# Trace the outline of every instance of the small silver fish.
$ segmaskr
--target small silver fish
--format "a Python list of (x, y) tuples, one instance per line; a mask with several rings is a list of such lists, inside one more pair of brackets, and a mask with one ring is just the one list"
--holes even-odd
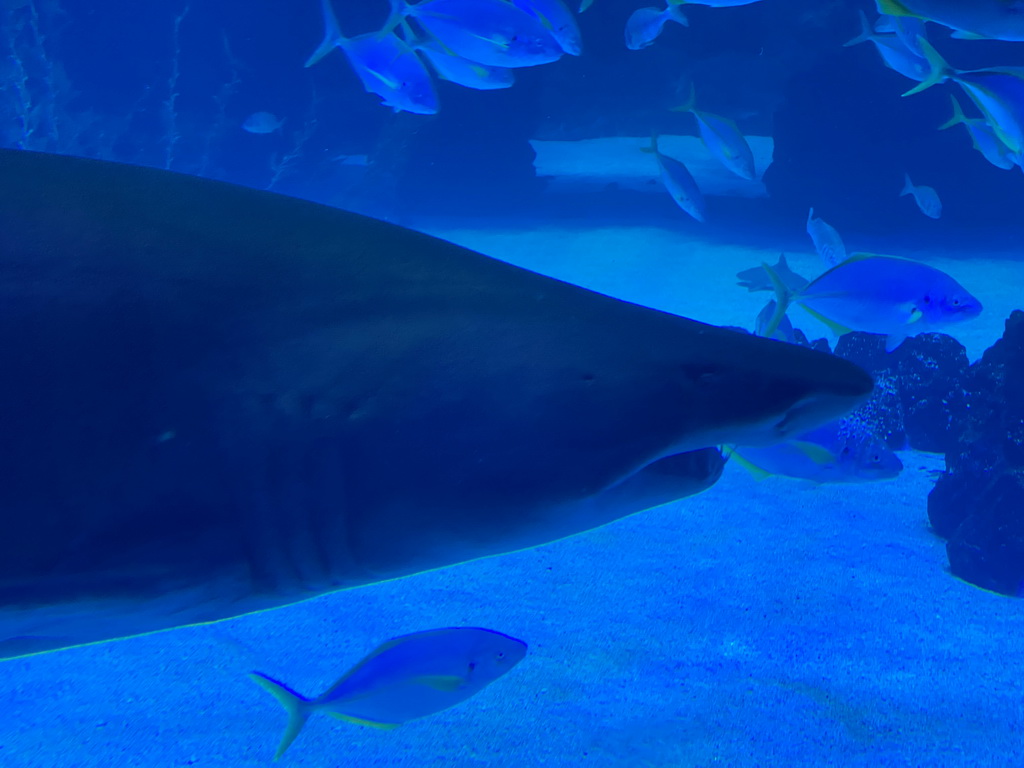
[(703, 223), (706, 219), (706, 212), (704, 199), (702, 194), (691, 174), (682, 162), (661, 153), (658, 148), (658, 136), (653, 135), (650, 146), (641, 148), (641, 151), (654, 154), (658, 164), (661, 180), (664, 186), (672, 198), (681, 209), (698, 221)]
[(641, 8), (633, 12), (627, 21), (625, 29), (625, 43), (627, 48), (631, 50), (639, 50), (650, 46), (660, 35), (666, 22), (673, 21), (684, 26), (688, 26), (688, 21), (678, 5), (670, 4), (664, 9), (649, 7)]
[(438, 77), (461, 86), (477, 90), (494, 90), (512, 87), (515, 82), (515, 74), (513, 69), (485, 65), (460, 57), (432, 38), (416, 36), (407, 21), (403, 19), (400, 28), (407, 43), (427, 60)]
[(453, 53), (463, 58), (485, 65), (509, 68), (534, 66), (556, 61), (565, 53), (551, 32), (540, 19), (509, 2), (502, 0), (424, 0), (413, 5), (405, 0), (391, 0), (392, 18), (411, 17), (430, 35)]
[(818, 254), (828, 267), (833, 267), (846, 259), (847, 255), (845, 246), (838, 232), (830, 225), (822, 219), (814, 217), (814, 210), (812, 206), (809, 211), (806, 228)]
[(905, 184), (899, 196), (912, 195), (919, 209), (928, 217), (934, 219), (938, 219), (941, 217), (942, 209), (941, 201), (935, 189), (928, 186), (915, 186), (912, 182), (908, 174), (905, 174)]
[(896, 34), (879, 34), (871, 28), (863, 11), (859, 11), (861, 33), (843, 45), (849, 47), (865, 42), (870, 42), (874, 44), (878, 53), (887, 67), (916, 82), (921, 82), (927, 79), (931, 70), (927, 59), (918, 51), (922, 50), (919, 39), (913, 48), (907, 46), (903, 38)]
[(971, 138), (975, 149), (991, 164), (1006, 171), (1015, 167), (1015, 158), (1007, 146), (1001, 141), (993, 128), (988, 124), (984, 118), (967, 118), (964, 114), (958, 100), (951, 94), (953, 115), (947, 122), (940, 126), (938, 130), (944, 130), (959, 124), (963, 124)]
[(696, 119), (701, 139), (710, 153), (714, 156), (729, 170), (741, 178), (748, 180), (755, 180), (757, 176), (752, 150), (734, 121), (714, 114), (697, 110), (696, 105), (695, 89), (692, 82), (687, 102), (671, 110), (692, 113)]
[(306, 62), (305, 67), (311, 67), (336, 48), (341, 49), (367, 92), (380, 96), (383, 104), (397, 112), (402, 111), (418, 114), (436, 114), (439, 108), (438, 100), (433, 81), (425, 66), (413, 49), (392, 32), (399, 22), (397, 15), (390, 19), (380, 31), (347, 38), (342, 33), (329, 0), (321, 0), (322, 16), (325, 28), (323, 40)]
[(838, 421), (778, 444), (765, 447), (732, 447), (726, 451), (759, 480), (773, 475), (811, 481), (818, 484), (829, 483), (858, 483), (882, 481), (897, 477), (903, 469), (902, 461), (881, 439), (852, 423)]
[(466, 700), (508, 672), (526, 656), (527, 645), (522, 641), (492, 630), (472, 627), (457, 627), (423, 631), (394, 638), (380, 645), (320, 696), (309, 700), (263, 673), (253, 672), (250, 677), (279, 701), (288, 713), (288, 724), (274, 759), (279, 759), (293, 742), (312, 713), (322, 712), (348, 722), (385, 729), (394, 728), (409, 720), (434, 714)]
[(582, 37), (574, 16), (561, 0), (511, 0), (514, 5), (532, 15), (542, 22), (565, 53), (575, 56), (582, 55)]
[(280, 130), (285, 120), (277, 118), (274, 114), (264, 111), (260, 111), (249, 115), (242, 124), (242, 129), (250, 133), (257, 134), (270, 134)]

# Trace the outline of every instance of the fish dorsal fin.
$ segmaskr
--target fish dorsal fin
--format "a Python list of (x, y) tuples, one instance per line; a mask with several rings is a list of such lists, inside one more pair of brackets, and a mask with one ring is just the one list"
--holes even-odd
[(727, 459), (732, 458), (741, 466), (751, 474), (756, 480), (761, 481), (771, 477), (771, 473), (764, 469), (756, 465), (738, 453), (735, 446), (723, 446), (723, 453)]
[[(859, 252), (846, 256), (848, 257), (841, 262), (831, 267), (809, 283), (800, 294), (810, 294), (813, 286), (817, 283), (837, 270), (848, 265), (856, 262), (863, 261), (873, 258), (878, 258), (880, 254)], [(885, 257), (888, 258), (902, 258), (900, 257)]]
[(329, 715), (337, 719), (354, 724), (366, 726), (384, 730), (392, 730), (399, 727), (400, 723), (387, 723), (369, 720), (347, 715), (337, 712), (328, 712)]
[(463, 678), (456, 675), (425, 675), (413, 679), (412, 682), (420, 684), (440, 691), (453, 692), (462, 687), (466, 682)]
[(819, 466), (824, 466), (832, 463), (836, 460), (832, 453), (822, 446), (816, 443), (800, 440), (793, 440), (788, 443), (798, 450), (815, 464)]

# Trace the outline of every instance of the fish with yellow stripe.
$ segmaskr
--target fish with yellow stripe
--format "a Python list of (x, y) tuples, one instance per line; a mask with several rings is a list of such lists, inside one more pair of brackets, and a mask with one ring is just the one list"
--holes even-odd
[(508, 672), (526, 656), (527, 646), (523, 641), (489, 629), (470, 627), (456, 627), (430, 630), (397, 637), (385, 642), (362, 660), (324, 693), (309, 700), (280, 682), (256, 671), (249, 676), (279, 701), (290, 718), (274, 759), (279, 759), (294, 741), (311, 715), (318, 711), (348, 722), (384, 729), (394, 728), (410, 720), (434, 714), (466, 700)]
[(947, 273), (921, 262), (900, 257), (858, 252), (808, 283), (804, 288), (794, 291), (766, 264), (762, 265), (771, 279), (776, 292), (776, 310), (763, 335), (770, 338), (778, 328), (791, 305), (797, 304), (840, 336), (853, 330), (887, 335), (886, 349), (891, 352), (907, 337), (943, 329), (952, 324), (976, 317), (982, 310), (981, 302)]
[(857, 483), (881, 481), (897, 477), (904, 467), (901, 460), (885, 443), (854, 420), (843, 420), (823, 426), (777, 445), (756, 447), (748, 446), (727, 448), (726, 453), (758, 479), (776, 476), (805, 480), (816, 483)]

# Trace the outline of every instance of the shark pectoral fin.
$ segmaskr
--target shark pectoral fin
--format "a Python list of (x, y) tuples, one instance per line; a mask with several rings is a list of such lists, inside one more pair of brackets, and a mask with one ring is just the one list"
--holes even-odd
[(463, 678), (453, 675), (432, 675), (414, 678), (414, 682), (442, 691), (449, 692), (454, 692), (464, 685), (465, 681)]
[(337, 719), (354, 724), (376, 728), (382, 730), (392, 730), (399, 727), (400, 723), (387, 723), (368, 720), (351, 716), (337, 712), (329, 712), (328, 714)]

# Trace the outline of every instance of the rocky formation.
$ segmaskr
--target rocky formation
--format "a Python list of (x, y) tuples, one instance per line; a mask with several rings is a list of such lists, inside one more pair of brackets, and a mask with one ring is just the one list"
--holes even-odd
[(835, 352), (872, 372), (878, 382), (874, 396), (854, 417), (865, 420), (892, 447), (945, 453), (946, 467), (928, 498), (928, 516), (934, 532), (946, 540), (951, 572), (969, 583), (1007, 595), (1024, 596), (1024, 312), (1016, 311), (1007, 320), (1004, 336), (971, 366), (961, 344), (944, 334), (926, 334), (905, 340), (893, 353), (886, 353), (882, 336), (858, 333), (847, 334), (839, 340)]
[(909, 447), (923, 451), (945, 453), (954, 447), (959, 436), (957, 424), (962, 418), (965, 405), (961, 394), (962, 382), (969, 366), (964, 346), (945, 334), (925, 334), (905, 340), (892, 354), (885, 352), (883, 336), (852, 332), (841, 337), (834, 353), (857, 363), (872, 373), (876, 380), (875, 394), (860, 415), (874, 426), (876, 432), (894, 449)]
[(952, 422), (952, 431), (956, 433), (956, 444), (946, 450), (946, 469), (929, 496), (928, 515), (935, 532), (947, 539), (947, 551), (952, 572), (970, 583), (1004, 594), (1024, 596), (1024, 312), (1014, 311), (1006, 323), (1004, 335), (966, 373), (962, 380), (963, 405)]

